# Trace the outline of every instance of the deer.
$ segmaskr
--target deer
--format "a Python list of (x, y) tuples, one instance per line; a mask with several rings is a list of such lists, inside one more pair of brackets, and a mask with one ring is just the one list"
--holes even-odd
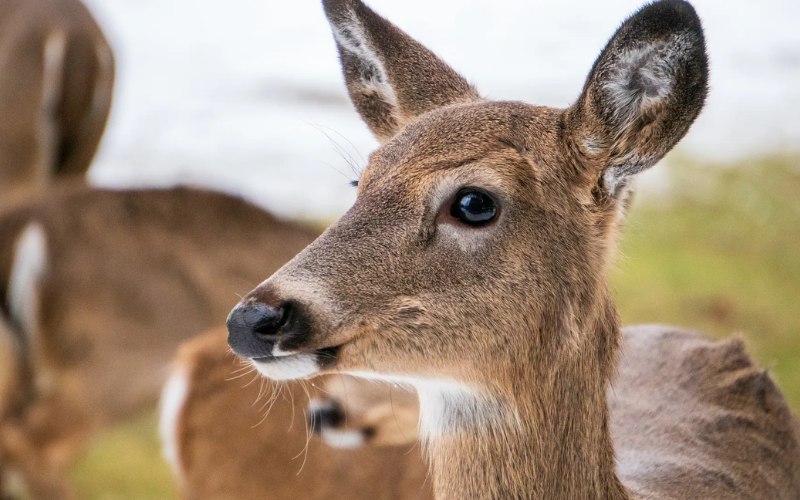
[(276, 219), (265, 211), (234, 196), (183, 187), (164, 189), (115, 190), (91, 188), (78, 181), (53, 186), (44, 197), (30, 196), (0, 212), (0, 350), (5, 357), (0, 395), (0, 479), (7, 491), (21, 484), (34, 499), (66, 499), (75, 496), (64, 473), (88, 440), (99, 430), (155, 406), (180, 343), (222, 322), (226, 313), (265, 273), (275, 271), (320, 234), (317, 230)]
[(701, 333), (663, 325), (622, 328), (607, 279), (626, 196), (638, 174), (653, 166), (682, 139), (703, 107), (708, 87), (708, 61), (702, 24), (693, 6), (682, 0), (661, 0), (645, 5), (621, 24), (592, 66), (576, 101), (565, 110), (487, 98), (439, 57), (358, 0), (323, 0), (351, 101), (380, 144), (360, 176), (354, 206), (293, 259), (242, 298), (227, 319), (229, 346), (268, 379), (291, 380), (341, 373), (413, 386), (420, 400), (420, 433), (432, 471), (436, 499), (724, 499), (800, 499), (800, 428), (773, 378), (752, 360), (740, 339), (713, 341)]
[(338, 448), (355, 448), (363, 446), (409, 446), (418, 444), (419, 401), (415, 393), (403, 385), (379, 383), (341, 374), (326, 377), (317, 396), (310, 400), (307, 415), (309, 428), (331, 447)]
[(0, 194), (4, 199), (22, 190), (42, 190), (61, 179), (72, 180), (83, 178), (98, 148), (110, 111), (115, 72), (113, 53), (102, 31), (86, 7), (78, 0), (4, 0), (0, 6)]
[[(162, 395), (159, 424), (165, 456), (172, 467), (183, 499), (229, 499), (248, 500), (309, 498), (314, 499), (433, 499), (427, 467), (419, 453), (410, 452), (417, 443), (416, 422), (405, 428), (401, 415), (414, 412), (418, 407), (414, 394), (382, 383), (364, 382), (353, 377), (332, 375), (311, 385), (298, 382), (257, 384), (228, 350), (224, 325), (188, 341), (181, 346)], [(383, 415), (383, 404), (396, 403), (401, 423), (392, 422)]]

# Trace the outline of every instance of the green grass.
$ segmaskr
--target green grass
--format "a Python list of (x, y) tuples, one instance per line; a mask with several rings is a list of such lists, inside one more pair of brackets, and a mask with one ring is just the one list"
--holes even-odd
[(725, 168), (682, 163), (671, 168), (672, 186), (670, 200), (663, 205), (643, 203), (632, 211), (620, 247), (620, 256), (613, 280), (618, 307), (625, 323), (658, 322), (696, 328), (719, 338), (741, 332), (761, 364), (771, 370), (795, 410), (800, 410), (800, 158), (783, 158), (746, 162)]
[(161, 447), (157, 433), (157, 417), (155, 413), (150, 413), (103, 433), (84, 454), (72, 470), (72, 478), (78, 492), (78, 498), (89, 500), (170, 500), (178, 498), (177, 489), (168, 466), (161, 454)]
[[(613, 280), (618, 306), (626, 324), (657, 322), (696, 328), (720, 338), (741, 331), (761, 364), (770, 368), (796, 411), (800, 409), (800, 157), (755, 160), (727, 166), (701, 165), (682, 159), (660, 167), (669, 169), (670, 196), (635, 204), (626, 225)], [(156, 417), (152, 414), (102, 434), (74, 468), (73, 476), (82, 499), (171, 499), (177, 497), (167, 465), (162, 461), (156, 431)]]

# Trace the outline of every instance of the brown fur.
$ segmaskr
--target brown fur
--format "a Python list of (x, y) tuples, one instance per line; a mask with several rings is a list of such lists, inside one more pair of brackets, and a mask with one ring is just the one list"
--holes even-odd
[[(199, 332), (220, 322), (241, 293), (266, 274), (275, 270), (306, 245), (318, 233), (275, 219), (260, 209), (234, 197), (191, 189), (117, 191), (63, 186), (47, 195), (6, 209), (0, 219), (0, 305), (13, 350), (15, 367), (0, 402), (0, 454), (23, 475), (35, 498), (65, 498), (68, 494), (61, 475), (84, 439), (99, 428), (154, 404), (178, 344)], [(46, 239), (46, 271), (39, 287), (38, 331), (28, 331), (8, 317), (10, 276), (15, 246), (22, 230), (34, 221), (42, 226)]]
[(114, 62), (112, 52), (103, 34), (87, 9), (77, 0), (4, 0), (0, 5), (0, 196), (16, 188), (40, 188), (57, 179), (82, 177), (88, 169), (96, 151), (109, 114), (114, 76)]
[[(660, 433), (713, 460), (715, 474), (686, 475), (681, 468), (657, 467), (658, 481), (631, 468), (622, 471), (631, 488), (625, 488), (617, 472), (606, 391), (614, 371), (621, 342), (620, 323), (609, 289), (607, 271), (612, 264), (616, 231), (632, 177), (657, 161), (680, 140), (704, 105), (708, 73), (702, 27), (694, 10), (686, 1), (664, 0), (649, 5), (623, 23), (596, 62), (575, 105), (565, 110), (480, 100), (468, 89), (452, 84), (452, 70), (441, 72), (438, 63), (417, 58), (418, 67), (392, 66), (394, 47), (417, 47), (410, 42), (384, 44), (403, 35), (357, 0), (331, 0), (324, 2), (343, 58), (345, 78), (351, 93), (377, 85), (383, 95), (413, 95), (418, 75), (439, 72), (443, 79), (428, 76), (426, 82), (443, 82), (409, 124), (395, 119), (393, 108), (356, 106), (368, 124), (397, 122), (394, 136), (372, 127), (382, 144), (361, 176), (357, 201), (349, 212), (288, 264), (243, 299), (229, 322), (232, 347), (261, 360), (262, 369), (276, 374), (295, 360), (316, 359), (319, 374), (332, 370), (410, 382), (420, 392), (422, 431), (428, 438), (437, 498), (535, 498), (558, 499), (692, 498), (699, 487), (712, 498), (798, 498), (800, 490), (789, 472), (798, 470), (800, 455), (795, 421), (780, 397), (765, 396), (777, 411), (766, 411), (758, 398), (740, 398), (741, 410), (759, 422), (749, 436), (782, 453), (757, 453), (752, 446), (724, 447), (704, 439), (708, 429), (695, 420), (684, 430), (657, 416), (639, 428), (652, 455), (668, 451), (655, 436)], [(494, 223), (470, 229), (451, 217), (448, 210), (459, 187), (476, 186), (495, 194), (500, 209)], [(720, 385), (714, 372), (694, 370), (699, 390), (687, 396), (703, 416), (715, 411), (717, 401), (738, 397)], [(276, 330), (264, 335), (243, 320), (244, 311), (285, 311), (291, 306), (292, 316)], [(652, 385), (646, 396), (659, 401), (660, 389), (681, 382), (638, 365), (630, 382)], [(737, 423), (717, 427), (717, 440), (737, 442), (748, 435)], [(682, 363), (684, 354), (655, 341), (652, 348), (670, 362)], [(632, 408), (630, 415), (619, 408), (618, 430), (648, 417)], [(729, 488), (728, 476), (738, 485), (757, 474), (754, 485), (781, 484), (772, 489)], [(268, 346), (291, 347), (295, 358), (270, 359)], [(373, 79), (377, 61), (387, 66), (388, 83)], [(348, 57), (361, 59), (362, 73), (350, 71)], [(771, 387), (768, 377), (759, 374), (756, 386)], [(619, 456), (625, 456), (626, 441), (616, 445)], [(430, 110), (432, 100), (446, 104)], [(643, 477), (646, 490), (634, 482)], [(670, 410), (685, 416), (683, 407)]]
[[(349, 83), (348, 90), (352, 101), (372, 131), (381, 142), (385, 142), (421, 114), (442, 106), (479, 98), (477, 91), (465, 80), (428, 49), (409, 37), (361, 3), (338, 0), (323, 2), (328, 18), (344, 25), (341, 35), (346, 40), (336, 40), (343, 70)], [(343, 48), (342, 43), (362, 44), (365, 40), (373, 49), (381, 61), (377, 64), (366, 63)], [(349, 24), (356, 23), (364, 28), (365, 39), (348, 41), (353, 34)], [(402, 80), (412, 78), (415, 85), (401, 85)], [(394, 88), (393, 95), (387, 95), (381, 90), (388, 87)]]
[[(309, 397), (329, 397), (328, 392), (301, 382), (289, 382), (280, 387), (274, 382), (247, 384), (248, 377), (237, 378), (239, 365), (227, 349), (225, 331), (215, 330), (182, 346), (176, 370), (185, 376), (189, 387), (175, 430), (175, 439), (179, 445), (179, 472), (183, 499), (221, 499), (254, 500), (278, 499), (341, 500), (358, 499), (427, 499), (432, 497), (425, 464), (412, 445), (400, 446), (365, 447), (349, 450), (331, 448), (317, 436), (309, 436), (304, 413)], [(376, 395), (363, 386), (349, 386), (353, 397), (370, 406), (376, 402)], [(354, 417), (363, 410), (354, 400), (349, 415)], [(275, 399), (269, 402), (273, 391), (277, 391)], [(338, 386), (334, 380), (325, 386)], [(377, 399), (387, 395), (384, 390)]]
[(758, 367), (747, 354), (741, 339), (710, 341), (698, 332), (657, 325), (625, 328), (620, 367), (610, 390), (611, 429), (616, 449), (620, 478), (640, 498), (701, 498), (711, 500), (737, 498), (796, 499), (800, 490), (800, 428), (781, 393), (766, 371)]
[(316, 430), (326, 436), (326, 442), (335, 447), (340, 446), (341, 432), (358, 432), (362, 437), (365, 445), (378, 446), (387, 446), (410, 445), (418, 442), (419, 402), (415, 393), (395, 384), (379, 383), (345, 375), (325, 377), (323, 388), (315, 401), (320, 406), (340, 409), (343, 417), (339, 422), (321, 422)]

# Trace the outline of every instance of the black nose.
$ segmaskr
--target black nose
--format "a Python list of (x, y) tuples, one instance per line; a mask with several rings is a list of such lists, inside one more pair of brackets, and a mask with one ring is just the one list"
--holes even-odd
[(311, 410), (307, 414), (308, 425), (313, 432), (320, 433), (324, 429), (335, 429), (339, 428), (343, 425), (345, 418), (344, 411), (338, 403), (334, 402), (330, 402)]
[(229, 315), (227, 321), (229, 346), (238, 355), (244, 357), (259, 358), (272, 356), (273, 345), (283, 334), (291, 313), (291, 307), (288, 303), (276, 308), (260, 302), (249, 302), (235, 306)]

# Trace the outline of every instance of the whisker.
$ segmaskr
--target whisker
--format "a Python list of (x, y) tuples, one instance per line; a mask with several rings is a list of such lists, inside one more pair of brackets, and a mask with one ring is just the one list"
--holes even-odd
[(393, 394), (393, 390), (396, 386), (392, 383), (389, 388), (390, 404), (395, 424), (398, 430), (405, 440), (408, 437), (404, 433), (397, 419), (394, 405)]
[(256, 372), (255, 376), (252, 380), (242, 387), (242, 389), (243, 389), (249, 386), (258, 379), (261, 378), (259, 373)]
[[(320, 125), (312, 125), (325, 136), (333, 144), (336, 151), (345, 161), (351, 168), (352, 173), (358, 175), (358, 171), (362, 168), (358, 166), (356, 161), (346, 148), (343, 147), (337, 142), (327, 133), (324, 131)], [(348, 141), (354, 149), (356, 147), (348, 140)]]
[(336, 130), (330, 127), (325, 126), (317, 123), (318, 128), (324, 128), (334, 133), (349, 143), (352, 148), (358, 155), (361, 161), (361, 165), (366, 165), (367, 161), (365, 159), (361, 154), (358, 148), (345, 136)]
[(225, 379), (226, 382), (228, 382), (239, 379), (252, 373), (256, 370), (254, 368), (252, 369), (244, 372), (238, 375), (233, 376)]
[[(363, 169), (366, 162), (361, 154), (352, 142), (339, 132), (329, 127), (324, 127), (316, 123), (313, 123), (306, 120), (300, 120), (313, 127), (327, 138), (333, 147), (335, 152), (347, 163), (350, 168), (351, 172), (356, 178), (360, 177), (360, 174)], [(336, 134), (346, 141), (361, 159), (361, 164), (355, 159), (348, 149), (339, 144), (331, 135), (326, 132), (323, 128), (327, 129)], [(352, 182), (349, 176), (329, 164), (325, 163)]]
[[(308, 425), (304, 425), (305, 429), (306, 437), (304, 448), (300, 453), (304, 455), (303, 457), (303, 461), (300, 468), (297, 473), (298, 476), (303, 470), (307, 460), (309, 444), (311, 439), (311, 432)], [(310, 406), (311, 396), (307, 386), (304, 380), (301, 380), (301, 385), (307, 397), (308, 402), (308, 406)], [(299, 454), (292, 459), (296, 459), (300, 454)]]
[(291, 399), (291, 407), (292, 411), (290, 421), (290, 425), (288, 431), (291, 431), (293, 427), (295, 415), (295, 404), (293, 395), (293, 391), (289, 390), (289, 395)]
[(264, 404), (258, 411), (262, 411), (267, 408), (259, 422), (250, 428), (253, 429), (259, 426), (266, 420), (270, 413), (277, 398), (279, 387), (278, 383), (272, 382), (270, 384), (272, 388), (272, 395)]

